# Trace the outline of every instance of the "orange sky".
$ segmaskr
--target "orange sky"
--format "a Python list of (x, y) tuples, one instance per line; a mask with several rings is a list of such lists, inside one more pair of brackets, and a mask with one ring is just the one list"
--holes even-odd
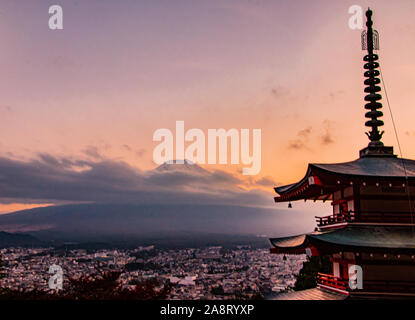
[[(29, 1), (21, 5), (8, 0), (2, 5), (0, 67), (4, 76), (0, 78), (0, 156), (16, 159), (31, 159), (40, 153), (94, 160), (105, 158), (121, 160), (146, 171), (156, 166), (152, 161), (153, 142), (152, 135), (159, 128), (174, 129), (176, 120), (184, 120), (186, 129), (233, 128), (262, 128), (262, 170), (257, 178), (270, 177), (278, 184), (291, 183), (303, 177), (308, 162), (341, 162), (355, 159), (368, 140), (364, 133), (363, 52), (360, 47), (360, 31), (348, 29), (349, 7), (354, 4), (374, 9), (374, 26), (380, 33), (380, 61), (405, 158), (415, 158), (414, 126), (415, 109), (411, 107), (411, 95), (415, 90), (415, 65), (413, 61), (415, 24), (415, 1), (394, 1), (298, 1), (260, 0), (206, 1), (198, 3), (179, 0), (170, 5), (163, 1), (116, 4), (110, 1), (90, 1), (83, 5), (75, 5), (69, 1), (60, 1), (64, 11), (64, 31), (47, 30), (47, 15), (48, 1)], [(384, 144), (397, 146), (387, 105), (384, 98)], [(227, 165), (218, 167), (231, 172), (239, 172), (240, 167)], [(20, 203), (0, 208), (4, 212), (23, 207)], [(216, 167), (205, 165), (208, 170)]]

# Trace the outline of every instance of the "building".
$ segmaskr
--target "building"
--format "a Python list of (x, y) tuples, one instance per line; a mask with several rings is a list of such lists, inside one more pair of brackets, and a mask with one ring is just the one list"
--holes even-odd
[[(372, 129), (367, 134), (370, 141), (367, 147), (361, 150), (358, 159), (353, 161), (333, 164), (310, 164), (304, 178), (296, 183), (275, 188), (277, 195), (275, 202), (288, 202), (290, 207), (293, 200), (313, 200), (330, 201), (332, 206), (332, 214), (316, 218), (317, 228), (312, 233), (290, 237), (270, 239), (273, 246), (270, 252), (289, 254), (308, 253), (315, 256), (329, 255), (332, 263), (332, 274), (317, 274), (318, 289), (307, 290), (310, 296), (318, 296), (322, 299), (337, 298), (368, 298), (415, 297), (415, 226), (414, 222), (415, 178), (415, 161), (398, 157), (394, 154), (393, 147), (385, 146), (381, 141), (383, 133), (378, 130), (383, 125), (381, 103), (378, 55), (373, 52), (378, 49), (378, 33), (372, 29), (372, 12), (369, 8), (366, 13), (367, 23), (367, 31), (362, 32), (362, 46), (368, 53), (364, 57), (365, 95), (366, 125)], [(295, 299), (300, 296), (290, 292), (290, 298)], [(307, 300), (307, 295), (303, 292), (300, 297)]]

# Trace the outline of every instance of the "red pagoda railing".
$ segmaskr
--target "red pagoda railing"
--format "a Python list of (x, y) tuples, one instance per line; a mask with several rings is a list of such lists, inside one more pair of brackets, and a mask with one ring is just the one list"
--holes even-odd
[[(401, 212), (403, 213), (395, 212), (360, 212), (359, 217), (359, 222), (367, 223), (374, 222), (383, 222), (406, 223), (414, 223), (415, 221), (410, 212)], [(339, 223), (350, 222), (356, 222), (356, 215), (354, 211), (346, 211), (341, 213), (340, 213), (322, 217), (315, 216), (318, 227), (327, 226)]]
[(317, 282), (319, 285), (323, 285), (329, 287), (340, 290), (345, 291), (347, 290), (348, 286), (347, 280), (328, 274), (318, 273), (316, 277)]
[(351, 222), (355, 220), (355, 214), (353, 211), (349, 211), (343, 213), (333, 214), (329, 216), (321, 217), (315, 216), (318, 227), (323, 226), (339, 223), (347, 222)]

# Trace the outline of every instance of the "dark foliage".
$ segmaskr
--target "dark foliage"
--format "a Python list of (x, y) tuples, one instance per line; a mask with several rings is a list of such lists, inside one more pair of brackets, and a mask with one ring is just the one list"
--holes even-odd
[(330, 256), (314, 256), (312, 257), (307, 257), (307, 261), (303, 263), (303, 267), (299, 273), (296, 278), (296, 282), (294, 286), (294, 290), (297, 291), (316, 287), (317, 283), (316, 282), (316, 276), (318, 272), (329, 274), (332, 271), (331, 268)]
[(58, 292), (42, 291), (39, 290), (25, 291), (6, 290), (0, 291), (0, 300), (153, 300), (166, 299), (171, 288), (169, 285), (163, 285), (159, 289), (160, 284), (155, 280), (148, 280), (143, 282), (139, 282), (133, 289), (122, 288), (118, 280), (121, 274), (119, 271), (103, 272), (99, 277), (93, 278), (89, 276), (78, 279), (71, 279), (64, 283), (64, 289)]
[(4, 270), (2, 266), (2, 259), (0, 255), (0, 279), (5, 277)]
[(160, 268), (160, 266), (152, 262), (143, 263), (135, 262), (130, 262), (132, 263), (127, 263), (125, 266), (125, 270), (129, 271), (142, 270), (146, 271), (153, 270), (159, 270)]
[(215, 287), (212, 287), (211, 292), (212, 294), (219, 295), (224, 295), (224, 290), (222, 286), (223, 285), (219, 285)]

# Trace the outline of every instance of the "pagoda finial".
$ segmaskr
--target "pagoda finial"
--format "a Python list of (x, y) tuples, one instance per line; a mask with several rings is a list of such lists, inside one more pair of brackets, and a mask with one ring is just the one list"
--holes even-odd
[(367, 22), (366, 21), (367, 31), (362, 31), (362, 49), (367, 50), (368, 54), (364, 56), (364, 62), (365, 60), (364, 69), (368, 70), (363, 74), (367, 79), (363, 82), (366, 86), (364, 91), (368, 93), (365, 97), (365, 101), (368, 101), (364, 108), (370, 111), (365, 114), (365, 117), (371, 119), (365, 122), (366, 127), (371, 127), (371, 131), (366, 133), (370, 140), (369, 146), (375, 146), (380, 147), (384, 144), (380, 141), (384, 132), (380, 132), (378, 128), (379, 127), (384, 125), (383, 121), (377, 118), (384, 116), (382, 112), (377, 109), (382, 109), (382, 105), (379, 101), (382, 97), (378, 92), (382, 91), (379, 85), (381, 81), (378, 77), (381, 73), (377, 69), (380, 63), (376, 62), (379, 58), (378, 55), (373, 53), (373, 50), (379, 50), (379, 39), (378, 32), (372, 28), (373, 24), (372, 17), (372, 12), (369, 7), (366, 12)]

